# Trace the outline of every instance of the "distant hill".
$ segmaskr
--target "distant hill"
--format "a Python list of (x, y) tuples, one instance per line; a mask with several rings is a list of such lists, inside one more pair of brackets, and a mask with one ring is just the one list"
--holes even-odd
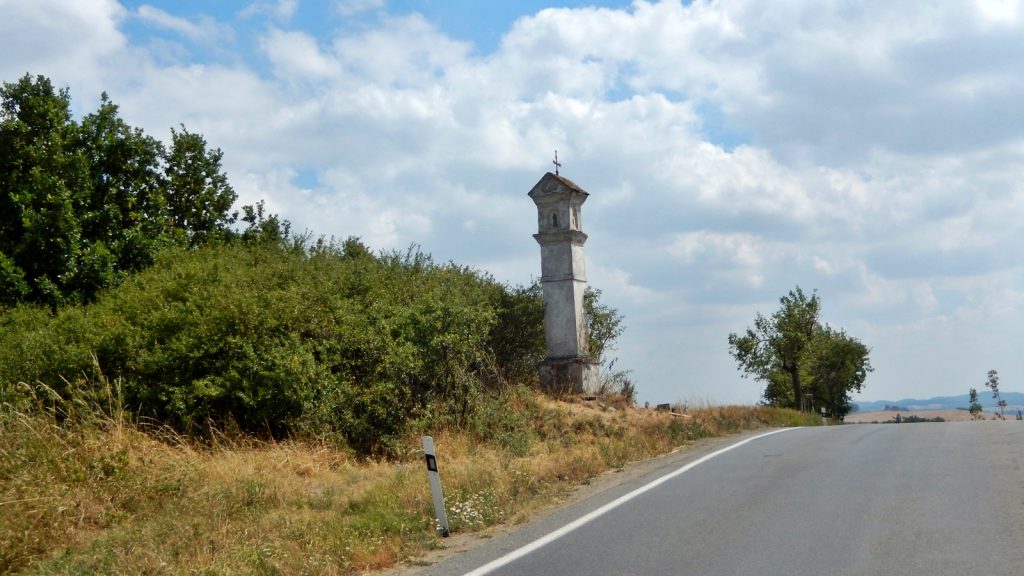
[[(936, 410), (944, 410), (960, 408), (966, 409), (970, 406), (969, 395), (965, 394), (957, 396), (951, 396), (935, 397), (927, 399), (904, 399), (896, 401), (889, 400), (869, 401), (856, 401), (860, 411), (866, 412), (883, 410), (888, 406), (896, 406), (913, 411)], [(1007, 402), (1007, 410), (1012, 410), (1024, 409), (1024, 393), (1014, 392), (1001, 392), (1001, 398)], [(997, 407), (991, 394), (986, 390), (978, 390), (979, 400), (986, 412), (990, 412)]]

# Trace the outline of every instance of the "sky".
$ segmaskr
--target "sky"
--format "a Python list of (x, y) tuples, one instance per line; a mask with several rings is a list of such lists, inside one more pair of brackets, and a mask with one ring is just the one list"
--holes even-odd
[(984, 385), (988, 369), (999, 370), (1004, 390), (1024, 390), (1024, 264), (1024, 8), (1015, 0), (797, 0), (488, 2), (424, 0), (0, 0), (0, 80), (11, 82), (31, 72), (70, 89), (76, 115), (94, 112), (105, 90), (128, 122), (165, 141), (180, 123), (224, 151), (223, 165), (242, 205), (263, 201), (297, 230), (340, 239), (356, 235), (375, 250), (404, 249), (414, 243), (438, 260), (470, 265), (512, 285), (531, 283), (540, 273), (535, 207), (526, 194), (559, 157), (562, 173), (590, 193), (582, 214), (589, 284), (624, 315), (626, 329), (613, 353), (618, 368), (631, 370), (641, 402), (757, 403), (764, 386), (741, 375), (728, 351), (728, 334), (743, 331), (796, 286), (821, 297), (823, 320), (868, 344), (874, 369), (857, 401), (961, 394)]

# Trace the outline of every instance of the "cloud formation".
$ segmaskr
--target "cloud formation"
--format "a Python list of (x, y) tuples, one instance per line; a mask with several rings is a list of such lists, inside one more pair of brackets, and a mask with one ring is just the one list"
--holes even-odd
[[(129, 121), (162, 138), (181, 121), (224, 150), (228, 172), (244, 203), (266, 199), (271, 210), (318, 234), (361, 237), (377, 249), (401, 248), (416, 242), (438, 257), (479, 266), (512, 283), (525, 283), (538, 274), (534, 208), (525, 196), (558, 149), (564, 173), (592, 193), (583, 213), (591, 280), (628, 317), (618, 365), (634, 369), (642, 399), (755, 402), (761, 386), (738, 378), (725, 343), (728, 332), (742, 330), (759, 310), (767, 314), (793, 285), (820, 290), (826, 320), (865, 340), (878, 370), (867, 381), (870, 398), (962, 393), (996, 367), (1009, 386), (1024, 375), (1024, 362), (1010, 343), (1020, 341), (1024, 284), (1017, 252), (1024, 234), (1024, 97), (1024, 24), (1018, 2), (979, 1), (907, 2), (816, 0), (768, 3), (746, 0), (637, 2), (617, 8), (556, 8), (523, 15), (508, 28), (496, 50), (485, 53), (422, 14), (391, 11), (384, 2), (325, 2), (319, 7), (261, 0), (233, 14), (177, 13), (171, 5), (124, 6), (112, 0), (8, 1), (4, 5), (0, 70), (7, 82), (32, 71), (69, 86), (85, 111), (106, 89)], [(303, 9), (330, 25), (310, 25)]]

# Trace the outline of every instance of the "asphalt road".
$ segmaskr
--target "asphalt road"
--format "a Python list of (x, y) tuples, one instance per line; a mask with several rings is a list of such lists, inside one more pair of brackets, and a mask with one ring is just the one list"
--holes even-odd
[(421, 576), (470, 574), (517, 575), (814, 575), (1024, 575), (1024, 422), (925, 423), (894, 425), (861, 425), (792, 429), (766, 436), (746, 436), (744, 445), (721, 444), (651, 472), (420, 572)]

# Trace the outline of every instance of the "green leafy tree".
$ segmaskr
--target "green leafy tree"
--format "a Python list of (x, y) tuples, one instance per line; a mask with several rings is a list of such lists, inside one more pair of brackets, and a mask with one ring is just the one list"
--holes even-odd
[[(173, 244), (197, 246), (234, 237), (230, 227), (237, 216), (229, 211), (236, 197), (221, 169), (222, 151), (208, 149), (204, 138), (183, 128), (172, 131), (171, 149), (120, 119), (117, 106), (103, 93), (99, 109), (76, 123), (70, 111), (70, 96), (67, 89), (56, 90), (47, 77), (26, 75), (15, 83), (4, 83), (0, 91), (0, 307), (26, 301), (47, 304), (52, 308), (92, 300), (98, 292), (118, 283), (126, 276), (153, 264), (157, 252)], [(274, 216), (264, 216), (262, 204), (247, 210), (249, 228), (242, 233), (243, 240), (287, 237), (287, 225)]]
[(981, 415), (983, 408), (979, 401), (978, 393), (975, 388), (971, 388), (969, 392), (969, 398), (970, 404), (969, 411), (972, 417), (972, 419), (977, 420)]
[(155, 254), (163, 245), (161, 239), (167, 218), (162, 167), (164, 148), (159, 141), (130, 126), (119, 117), (117, 105), (103, 92), (99, 110), (84, 117), (80, 128), (79, 145), (88, 162), (91, 187), (81, 197), (75, 212), (79, 215), (83, 237), (102, 245), (112, 253), (116, 260), (114, 267), (120, 272), (136, 272), (153, 264)]
[(265, 211), (265, 202), (261, 199), (255, 206), (247, 205), (242, 207), (243, 215), (241, 220), (247, 224), (241, 235), (244, 242), (273, 243), (286, 241), (291, 237), (290, 222), (281, 219), (276, 215), (268, 215)]
[(228, 226), (236, 221), (237, 215), (228, 213), (237, 197), (221, 169), (222, 151), (218, 149), (208, 150), (206, 141), (202, 135), (190, 132), (181, 125), (181, 131), (172, 128), (172, 145), (165, 157), (166, 199), (167, 209), (175, 230), (185, 235), (190, 246), (197, 246), (222, 238)]
[(768, 405), (775, 406), (796, 406), (796, 403), (790, 377), (786, 372), (779, 371), (769, 373), (765, 380), (765, 389), (762, 395), (763, 402)]
[[(771, 396), (765, 399), (785, 406), (800, 408), (804, 392), (802, 378), (812, 341), (819, 330), (820, 300), (816, 293), (808, 297), (798, 286), (780, 299), (780, 308), (770, 318), (757, 313), (753, 328), (748, 327), (744, 335), (731, 333), (728, 339), (731, 353), (745, 377), (751, 376), (766, 383)], [(788, 393), (781, 389), (787, 379), (789, 387)]]
[(606, 353), (614, 349), (614, 344), (625, 328), (622, 324), (623, 318), (617, 309), (600, 303), (601, 290), (589, 288), (585, 290), (583, 303), (585, 323), (587, 332), (588, 356), (595, 361), (602, 362), (606, 360)]
[(843, 331), (838, 331), (826, 326), (817, 332), (813, 340), (808, 372), (812, 386), (814, 399), (817, 405), (825, 408), (832, 417), (842, 419), (851, 411), (850, 394), (862, 390), (867, 374), (873, 369), (870, 364), (868, 347), (857, 339), (848, 335)]
[(0, 271), (0, 295), (8, 305), (26, 298), (55, 306), (63, 303), (78, 276), (80, 259), (93, 254), (83, 246), (80, 226), (75, 211), (89, 180), (87, 160), (77, 147), (78, 132), (70, 111), (70, 97), (66, 88), (57, 92), (47, 78), (26, 76), (15, 83), (5, 83), (0, 90)]
[(489, 345), (494, 354), (500, 377), (503, 382), (533, 382), (537, 377), (539, 364), (544, 360), (546, 352), (543, 321), (544, 307), (541, 284), (535, 281), (531, 286), (510, 288), (501, 287), (494, 296), (496, 303), (496, 321), (489, 336)]
[(11, 257), (0, 251), (0, 309), (4, 306), (19, 302), (27, 296), (30, 290), (30, 287), (25, 277), (25, 272), (15, 262)]
[(623, 317), (618, 310), (600, 302), (602, 291), (588, 287), (584, 293), (584, 315), (587, 334), (588, 356), (601, 365), (601, 393), (618, 394), (631, 403), (636, 400), (636, 388), (630, 376), (631, 371), (616, 368), (617, 358), (610, 358), (608, 353), (614, 350), (615, 343), (624, 331)]
[(999, 415), (1000, 419), (1004, 419), (1004, 411), (1007, 404), (1005, 400), (1001, 399), (999, 388), (999, 376), (997, 370), (989, 370), (987, 376), (986, 387), (992, 390), (993, 398), (997, 400), (997, 405), (1000, 411)]
[(757, 313), (754, 326), (741, 335), (733, 333), (729, 336), (730, 352), (746, 377), (753, 377), (765, 383), (763, 398), (768, 405), (810, 409), (811, 405), (824, 408), (831, 416), (841, 419), (852, 410), (850, 394), (861, 390), (870, 371), (869, 348), (854, 337), (820, 322), (820, 301), (815, 293), (809, 297), (797, 287), (780, 300), (780, 309), (769, 318)]

